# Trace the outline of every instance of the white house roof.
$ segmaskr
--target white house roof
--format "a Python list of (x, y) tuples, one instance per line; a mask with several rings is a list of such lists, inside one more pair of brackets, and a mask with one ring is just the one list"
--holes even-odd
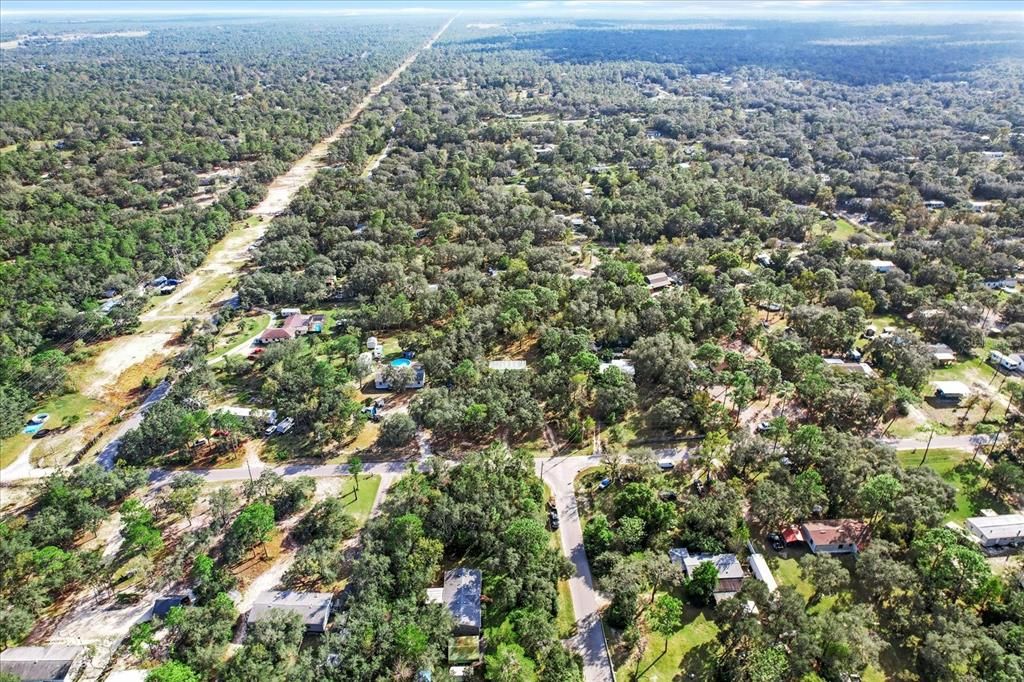
[(330, 614), (333, 597), (333, 593), (312, 593), (292, 591), (267, 591), (258, 596), (248, 616), (248, 622), (256, 622), (266, 619), (273, 610), (283, 610), (299, 614), (306, 626), (324, 626)]
[(684, 571), (689, 576), (701, 563), (710, 562), (717, 568), (719, 580), (733, 578), (743, 579), (744, 575), (742, 566), (735, 554), (720, 554), (716, 555), (706, 554), (691, 555), (686, 549), (676, 548), (669, 550), (670, 561), (681, 565)]
[(757, 579), (765, 583), (769, 593), (774, 592), (778, 587), (768, 564), (764, 556), (758, 553), (753, 553), (749, 559), (749, 564), (753, 573)]
[(968, 386), (961, 382), (957, 381), (937, 381), (932, 382), (938, 392), (948, 395), (954, 395), (965, 396), (969, 394), (970, 390)]
[(974, 533), (987, 540), (998, 540), (1016, 538), (1024, 539), (1024, 514), (1002, 514), (1004, 515), (973, 517), (966, 520), (969, 526)]
[(519, 371), (527, 369), (527, 362), (524, 360), (493, 360), (488, 363), (489, 369), (499, 371)]
[(599, 371), (602, 373), (611, 367), (616, 367), (628, 376), (635, 376), (635, 368), (632, 360), (624, 358), (617, 359), (614, 359), (609, 362), (602, 362), (599, 367)]
[(893, 261), (882, 259), (870, 259), (866, 262), (874, 268), (892, 268), (896, 266)]

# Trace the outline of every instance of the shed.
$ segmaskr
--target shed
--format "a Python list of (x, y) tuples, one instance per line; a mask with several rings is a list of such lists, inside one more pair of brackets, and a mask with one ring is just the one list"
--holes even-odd
[(958, 402), (962, 399), (970, 394), (970, 388), (963, 383), (958, 381), (936, 381), (932, 383), (936, 389), (934, 394), (937, 399), (947, 401)]
[(50, 646), (36, 646), (14, 647), (0, 652), (0, 670), (25, 682), (61, 682), (72, 679), (77, 671), (79, 660), (84, 650), (81, 646), (48, 645)]
[(443, 600), (454, 620), (453, 634), (457, 636), (475, 636), (481, 634), (482, 620), (481, 604), (482, 584), (482, 574), (480, 570), (465, 568), (458, 568), (446, 572), (444, 577), (443, 594)]
[(753, 553), (749, 558), (749, 564), (752, 572), (756, 578), (764, 583), (770, 593), (774, 592), (778, 588), (776, 581), (764, 556), (759, 553)]
[(940, 366), (945, 366), (953, 363), (956, 359), (956, 354), (947, 344), (932, 344), (927, 347), (932, 359), (933, 363)]
[(877, 273), (886, 273), (896, 268), (895, 263), (889, 260), (879, 259), (869, 259), (867, 262)]
[(333, 597), (333, 593), (312, 593), (293, 591), (267, 591), (258, 596), (247, 618), (248, 623), (258, 622), (269, 617), (270, 613), (275, 610), (282, 610), (298, 614), (305, 624), (307, 633), (323, 633), (326, 629), (327, 623), (331, 613)]

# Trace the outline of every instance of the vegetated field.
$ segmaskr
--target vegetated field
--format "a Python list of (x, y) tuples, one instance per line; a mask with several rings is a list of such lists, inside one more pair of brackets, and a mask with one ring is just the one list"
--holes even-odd
[[(77, 392), (72, 392), (51, 399), (41, 405), (35, 413), (46, 413), (50, 415), (43, 427), (57, 432), (35, 441), (34, 454), (36, 458), (43, 452), (59, 447), (56, 443), (64, 430), (73, 428), (78, 419), (94, 411), (105, 411), (106, 406), (103, 402), (89, 398)], [(6, 467), (18, 458), (26, 448), (33, 444), (32, 436), (24, 433), (19, 428), (18, 433), (10, 438), (0, 441), (0, 468)], [(76, 420), (69, 425), (68, 418)], [(26, 422), (21, 422), (22, 428)]]
[(718, 628), (705, 611), (687, 606), (683, 618), (683, 627), (668, 639), (667, 648), (664, 636), (651, 632), (647, 638), (647, 649), (638, 661), (619, 665), (616, 670), (617, 678), (623, 680), (637, 679), (644, 680), (675, 680), (681, 675), (683, 679), (705, 679), (709, 671), (709, 664), (716, 654), (717, 646), (715, 642)]
[[(947, 516), (948, 520), (961, 525), (966, 518), (979, 516), (982, 509), (992, 509), (1000, 513), (1010, 513), (1007, 504), (986, 489), (985, 473), (986, 469), (980, 458), (975, 458), (971, 453), (958, 450), (930, 449), (924, 461), (924, 465), (934, 470), (947, 482), (955, 487), (957, 508)], [(919, 452), (904, 451), (897, 454), (903, 467), (911, 468), (921, 465), (924, 453), (923, 449)]]

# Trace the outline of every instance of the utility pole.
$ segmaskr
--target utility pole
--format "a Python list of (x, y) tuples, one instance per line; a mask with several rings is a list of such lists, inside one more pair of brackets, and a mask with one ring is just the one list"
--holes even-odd
[(922, 459), (918, 467), (924, 467), (926, 460), (935, 430), (933, 425), (930, 433), (929, 438), (924, 451)]

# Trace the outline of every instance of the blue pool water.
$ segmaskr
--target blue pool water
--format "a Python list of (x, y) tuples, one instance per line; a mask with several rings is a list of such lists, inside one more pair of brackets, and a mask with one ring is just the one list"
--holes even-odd
[(30, 424), (23, 429), (23, 433), (33, 435), (39, 431), (43, 426), (42, 422), (38, 424)]
[(395, 367), (407, 366), (411, 365), (411, 360), (404, 358), (397, 358), (392, 360), (390, 364)]

